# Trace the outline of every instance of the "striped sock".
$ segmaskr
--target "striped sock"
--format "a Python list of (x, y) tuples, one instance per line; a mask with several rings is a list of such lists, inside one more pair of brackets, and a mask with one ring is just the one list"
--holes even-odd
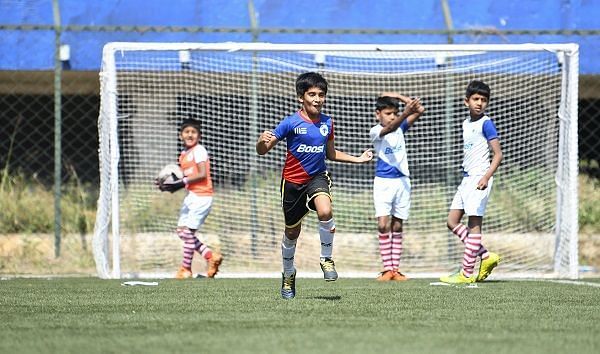
[(321, 249), (320, 258), (331, 258), (332, 254), (333, 246), (333, 241), (335, 230), (335, 224), (333, 218), (326, 221), (319, 221), (319, 232), (321, 245)]
[(187, 269), (191, 269), (192, 261), (194, 253), (195, 247), (195, 243), (194, 241), (195, 237), (190, 230), (186, 229), (182, 229), (177, 231), (179, 238), (184, 242), (183, 247), (183, 257), (182, 261), (181, 266)]
[(391, 249), (392, 255), (391, 253), (392, 259), (392, 266), (394, 270), (398, 270), (399, 268), (400, 259), (402, 254), (403, 248), (402, 244), (403, 240), (403, 233), (401, 232), (392, 232), (391, 237), (391, 241), (392, 245)]
[(390, 234), (386, 233), (379, 233), (378, 236), (379, 243), (380, 253), (382, 260), (384, 270), (393, 270), (392, 255), (392, 242), (390, 236)]
[(194, 237), (195, 241), (195, 251), (197, 251), (201, 256), (207, 260), (209, 260), (212, 256), (212, 251), (207, 245), (203, 243), (196, 237)]
[[(453, 230), (452, 228), (452, 232), (459, 237), (460, 241), (464, 243), (465, 242), (465, 238), (468, 237), (469, 233), (468, 229), (465, 225), (461, 224), (458, 224)], [(485, 259), (489, 257), (489, 253), (487, 249), (482, 245), (481, 245), (479, 250), (477, 252), (477, 256), (481, 257), (481, 259)]]
[(477, 253), (481, 246), (482, 234), (469, 234), (465, 240), (465, 248), (464, 250), (462, 267), (464, 276), (468, 278), (473, 274), (476, 261)]
[(285, 276), (289, 276), (293, 274), (295, 270), (294, 263), (294, 259), (296, 247), (297, 239), (292, 240), (287, 238), (285, 234), (284, 234), (281, 245), (282, 257), (283, 265), (283, 269)]

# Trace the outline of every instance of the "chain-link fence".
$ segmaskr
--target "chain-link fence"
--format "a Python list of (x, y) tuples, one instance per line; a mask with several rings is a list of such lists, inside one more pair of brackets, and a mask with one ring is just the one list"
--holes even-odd
[[(98, 70), (101, 60), (101, 44), (110, 41), (144, 41), (144, 34), (155, 33), (165, 41), (232, 41), (296, 42), (313, 34), (313, 41), (329, 43), (348, 43), (350, 36), (362, 43), (414, 43), (416, 35), (429, 43), (444, 43), (450, 39), (455, 43), (476, 43), (575, 42), (581, 45), (580, 61), (584, 63), (600, 57), (600, 31), (501, 31), (479, 30), (441, 31), (314, 30), (201, 28), (197, 27), (106, 27), (66, 26), (57, 31), (53, 25), (0, 25), (0, 33), (17, 30), (26, 40), (15, 45), (28, 44), (49, 70), (33, 71), (0, 70), (0, 169), (2, 173), (3, 211), (0, 223), (0, 234), (21, 233), (52, 233), (54, 229), (53, 218), (53, 206), (57, 184), (62, 193), (62, 199), (73, 199), (74, 208), (62, 203), (63, 210), (60, 229), (66, 234), (80, 234), (82, 247), (86, 249), (86, 236), (93, 228), (96, 196), (99, 179), (97, 122), (99, 105), (99, 87)], [(597, 184), (600, 177), (600, 73), (587, 73), (583, 72), (579, 82), (579, 139), (580, 171), (590, 177)], [(97, 63), (96, 67), (88, 70), (71, 70), (72, 61), (61, 60), (62, 70), (53, 70), (54, 61), (62, 55), (55, 44), (57, 38), (62, 43), (70, 43), (72, 52), (78, 48), (95, 48), (71, 59)], [(56, 182), (55, 159), (55, 125), (60, 122), (60, 160), (61, 180)], [(10, 48), (0, 47), (0, 53), (6, 59), (10, 54)], [(60, 77), (60, 85), (56, 85), (55, 79)], [(61, 114), (57, 122), (57, 106)], [(54, 98), (60, 93), (60, 102)], [(5, 193), (12, 187), (12, 194)]]

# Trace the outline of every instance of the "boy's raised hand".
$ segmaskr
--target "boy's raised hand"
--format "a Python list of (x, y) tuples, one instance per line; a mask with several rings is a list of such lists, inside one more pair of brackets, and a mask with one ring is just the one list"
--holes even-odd
[(416, 96), (416, 98), (411, 99), (406, 103), (404, 108), (404, 112), (407, 116), (412, 114), (415, 113), (422, 113), (424, 112), (424, 108), (421, 104), (420, 98)]

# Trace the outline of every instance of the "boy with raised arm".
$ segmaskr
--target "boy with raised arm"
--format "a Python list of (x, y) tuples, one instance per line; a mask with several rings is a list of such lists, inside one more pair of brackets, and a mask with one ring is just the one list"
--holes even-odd
[[(377, 98), (375, 114), (379, 123), (370, 129), (370, 138), (374, 146), (374, 153), (377, 157), (377, 161), (373, 186), (373, 195), (375, 210), (378, 226), (378, 237), (380, 252), (383, 264), (383, 270), (376, 279), (379, 281), (402, 281), (407, 280), (406, 276), (400, 272), (399, 265), (402, 252), (403, 230), (403, 220), (407, 220), (409, 215), (411, 186), (410, 182), (406, 148), (404, 134), (423, 113), (424, 109), (418, 98), (412, 99), (395, 92), (386, 92)], [(405, 104), (404, 110), (400, 112), (399, 107), (401, 102)]]

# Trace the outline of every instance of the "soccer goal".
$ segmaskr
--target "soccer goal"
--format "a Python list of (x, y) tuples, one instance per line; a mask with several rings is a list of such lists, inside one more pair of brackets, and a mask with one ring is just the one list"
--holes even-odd
[[(470, 80), (481, 79), (491, 86), (492, 94), (488, 112), (498, 128), (505, 160), (495, 175), (493, 191), (484, 220), (484, 244), (503, 258), (492, 277), (578, 277), (577, 116), (578, 78), (578, 46), (574, 44), (456, 45), (367, 45), (232, 43), (109, 43), (104, 47), (101, 76), (101, 109), (99, 119), (100, 189), (93, 245), (98, 275), (103, 278), (172, 276), (180, 263), (182, 243), (174, 233), (183, 191), (171, 194), (158, 191), (152, 183), (158, 172), (165, 164), (176, 163), (181, 147), (177, 130), (182, 119), (191, 117), (201, 121), (201, 142), (209, 151), (215, 194), (212, 211), (198, 236), (225, 256), (220, 275), (258, 276), (279, 274), (281, 270), (280, 244), (284, 226), (278, 189), (286, 150), (284, 141), (264, 157), (256, 155), (255, 144), (259, 134), (299, 108), (294, 85), (298, 73), (318, 71), (330, 82), (324, 112), (334, 118), (337, 149), (356, 155), (370, 147), (368, 131), (376, 122), (374, 114), (376, 96), (383, 91), (396, 91), (409, 96), (420, 96), (427, 111), (406, 135), (413, 190), (410, 217), (406, 224), (401, 270), (413, 277), (434, 276), (456, 270), (462, 256), (463, 244), (445, 228), (448, 208), (461, 177), (462, 146), (461, 123), (469, 114), (463, 102), (465, 89)], [(333, 207), (337, 227), (333, 255), (340, 275), (376, 276), (381, 267), (372, 195), (374, 164), (356, 165), (328, 162), (333, 179)], [(319, 272), (319, 242), (315, 214), (306, 216), (295, 259), (300, 276)], [(194, 263), (194, 272), (203, 273), (205, 264)]]

